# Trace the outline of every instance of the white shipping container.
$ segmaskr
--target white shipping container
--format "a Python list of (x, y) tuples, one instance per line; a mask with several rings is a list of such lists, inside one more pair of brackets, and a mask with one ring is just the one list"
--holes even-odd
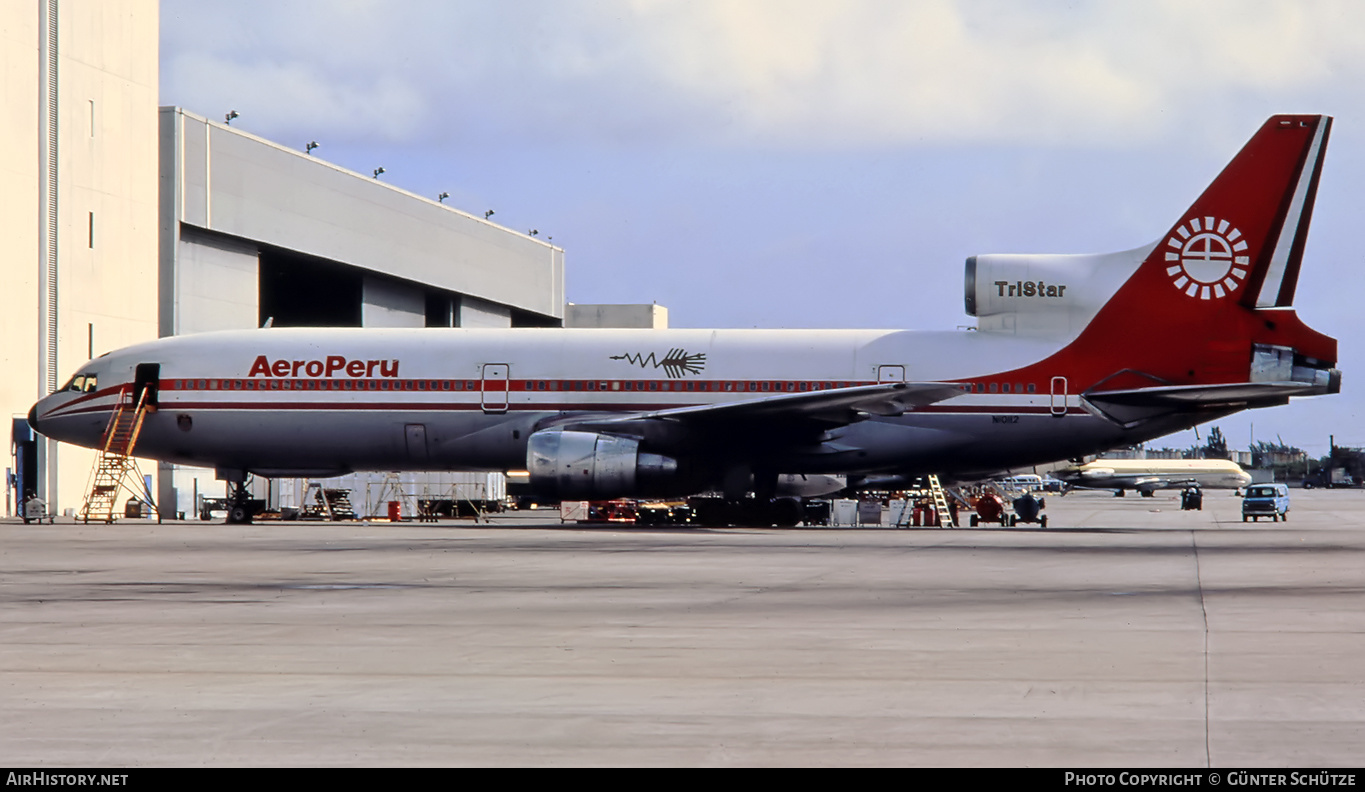
[(832, 501), (832, 525), (839, 526), (852, 526), (857, 524), (857, 508), (858, 502), (850, 499), (840, 499)]
[[(503, 501), (506, 496), (506, 475), (494, 472), (464, 472), (437, 471), (433, 472), (409, 472), (388, 474), (380, 472), (354, 473), (338, 477), (315, 480), (325, 488), (351, 490), (350, 501), (360, 517), (386, 516), (388, 501), (399, 501), (404, 515), (416, 515), (418, 500), (439, 500), (466, 501), (478, 504)], [(288, 508), (301, 508), (307, 505), (303, 501), (308, 479), (280, 479), (273, 484), (277, 506)]]

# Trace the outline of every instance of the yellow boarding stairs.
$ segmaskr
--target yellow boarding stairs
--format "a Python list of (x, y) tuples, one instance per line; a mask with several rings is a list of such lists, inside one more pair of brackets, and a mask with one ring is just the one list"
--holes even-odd
[[(139, 501), (146, 502), (156, 511), (156, 506), (142, 490), (143, 479), (135, 460), (131, 457), (146, 414), (152, 407), (146, 403), (151, 389), (143, 387), (134, 402), (134, 391), (126, 390), (121, 393), (103, 437), (100, 451), (90, 478), (88, 494), (80, 514), (83, 522), (114, 523), (116, 502), (120, 492), (126, 492)], [(130, 472), (137, 486), (129, 484)]]

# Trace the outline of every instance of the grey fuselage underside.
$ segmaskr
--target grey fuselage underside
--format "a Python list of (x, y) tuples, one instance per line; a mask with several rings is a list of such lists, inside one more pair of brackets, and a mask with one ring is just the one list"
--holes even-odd
[[(320, 415), (288, 411), (167, 411), (147, 417), (138, 446), (139, 453), (182, 464), (237, 469), (272, 475), (355, 471), (460, 470), (517, 470), (525, 466), (527, 437), (537, 429), (597, 414), (525, 411), (507, 414), (434, 414), (423, 411), (335, 411)], [(853, 474), (885, 472), (966, 475), (1040, 464), (1094, 453), (1115, 446), (1136, 443), (1193, 425), (1193, 417), (1173, 417), (1129, 432), (1092, 415), (999, 414), (874, 416), (831, 431), (832, 449), (822, 446), (785, 448), (780, 472)], [(717, 462), (755, 457), (755, 449), (712, 443), (707, 453)], [(188, 417), (192, 428), (181, 430), (182, 416)]]

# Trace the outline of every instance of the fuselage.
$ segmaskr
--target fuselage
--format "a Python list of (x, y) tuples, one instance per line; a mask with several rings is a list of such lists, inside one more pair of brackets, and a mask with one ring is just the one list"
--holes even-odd
[[(1071, 383), (1063, 373), (1037, 381), (1011, 381), (995, 374), (1047, 356), (1058, 344), (967, 332), (761, 330), (363, 329), (294, 329), (277, 328), (162, 339), (98, 358), (80, 369), (81, 389), (56, 392), (35, 407), (37, 423), (46, 435), (85, 446), (96, 446), (118, 396), (141, 380), (155, 381), (157, 410), (144, 423), (136, 453), (174, 462), (275, 475), (323, 475), (358, 470), (451, 469), (516, 470), (526, 466), (526, 440), (533, 431), (590, 415), (628, 414), (891, 382), (958, 382), (962, 395), (897, 416), (868, 418), (783, 447), (781, 472), (850, 474), (891, 471), (985, 471), (1079, 455), (1178, 427), (1146, 426), (1141, 437), (1088, 414), (1075, 394), (1089, 383)], [(745, 456), (746, 450), (713, 438), (700, 455)]]

